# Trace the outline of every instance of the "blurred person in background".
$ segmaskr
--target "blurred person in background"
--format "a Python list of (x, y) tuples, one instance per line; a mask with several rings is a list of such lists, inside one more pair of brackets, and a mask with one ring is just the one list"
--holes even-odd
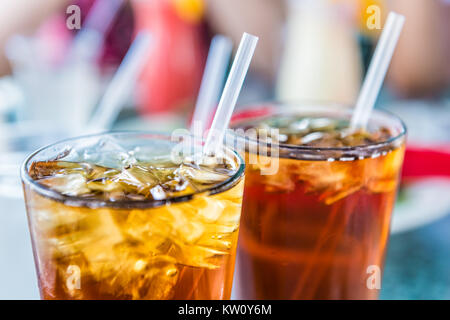
[[(200, 71), (176, 72), (161, 56), (158, 64), (149, 62), (158, 74), (174, 73), (159, 83), (147, 72), (146, 81), (159, 84), (150, 90), (154, 96), (157, 92), (168, 97), (158, 98), (156, 105), (149, 106), (147, 110), (180, 109), (168, 107), (169, 104), (192, 103), (192, 97), (197, 89), (209, 40), (199, 40), (207, 34), (200, 29), (206, 25), (209, 29), (209, 34), (222, 33), (231, 37), (237, 45), (243, 30), (258, 35), (261, 40), (252, 67), (254, 72), (271, 86), (275, 84), (279, 68), (283, 66), (283, 48), (289, 48), (289, 43), (283, 43), (286, 39), (290, 41), (302, 41), (297, 36), (292, 40), (287, 37), (284, 31), (291, 7), (287, 4), (306, 2), (316, 2), (343, 3), (357, 7), (357, 15), (363, 15), (370, 4), (381, 5), (384, 17), (390, 9), (406, 15), (407, 22), (388, 75), (388, 82), (400, 96), (411, 97), (419, 97), (437, 95), (448, 87), (450, 79), (450, 35), (450, 6), (448, 0), (325, 0), (319, 1), (297, 0), (284, 1), (264, 0), (160, 0), (156, 1), (140, 0), (128, 1), (133, 5), (138, 28), (153, 28), (160, 36), (157, 40), (160, 51), (176, 56), (175, 47), (191, 43), (191, 54), (184, 53), (181, 64), (176, 63), (179, 69), (186, 69), (181, 65), (192, 65)], [(57, 11), (64, 15), (67, 4), (81, 4), (83, 12), (88, 9), (93, 1), (89, 0), (70, 1), (62, 0), (4, 0), (0, 2), (0, 74), (4, 75), (9, 73), (10, 69), (4, 54), (5, 43), (12, 34), (29, 32), (37, 29), (40, 23)], [(178, 83), (186, 82), (189, 73), (194, 83), (187, 89)], [(181, 94), (177, 102), (167, 96), (171, 94), (175, 96), (184, 90), (189, 93)], [(121, 46), (125, 47), (118, 56), (122, 57), (129, 42), (125, 41)], [(357, 79), (358, 69), (349, 73), (354, 75), (346, 78)], [(298, 52), (299, 59), (309, 59), (302, 52)], [(335, 42), (333, 52), (339, 51), (339, 42)], [(332, 75), (332, 71), (322, 74), (323, 79)], [(123, 24), (112, 33), (116, 34), (123, 29)], [(351, 80), (353, 87), (358, 87), (357, 81)], [(319, 53), (324, 50), (319, 46), (315, 50)], [(314, 35), (321, 36), (317, 31), (311, 30)], [(348, 97), (355, 96), (352, 89)], [(341, 69), (350, 68), (346, 63)], [(315, 74), (298, 75), (307, 77)], [(355, 28), (359, 24), (353, 20)], [(171, 45), (169, 35), (173, 36)], [(294, 19), (303, 19), (301, 15)]]
[(4, 75), (10, 73), (10, 68), (5, 55), (5, 47), (6, 43), (11, 36), (18, 33), (29, 33), (35, 31), (45, 19), (58, 10), (62, 10), (66, 1), (58, 0), (4, 0), (0, 2), (0, 75)]
[(285, 1), (261, 0), (247, 0), (243, 1), (237, 0), (206, 0), (206, 4), (207, 22), (213, 33), (221, 33), (232, 38), (236, 46), (241, 38), (243, 30), (260, 37), (258, 48), (252, 61), (252, 68), (258, 72), (267, 80), (272, 81), (276, 76), (281, 55), (281, 47), (283, 42), (282, 35), (282, 30), (286, 17), (286, 6)]
[[(73, 40), (79, 30), (69, 30), (66, 21), (74, 12), (65, 10), (71, 5), (79, 5), (81, 16), (81, 31), (85, 27), (86, 17), (92, 12), (93, 4), (99, 4), (102, 8), (109, 4), (114, 8), (118, 2), (120, 10), (114, 16), (111, 28), (107, 28), (103, 45), (99, 56), (93, 60), (93, 72), (98, 67), (106, 81), (122, 60), (130, 45), (132, 38), (141, 31), (150, 31), (153, 41), (152, 51), (142, 71), (140, 80), (135, 89), (135, 101), (130, 100), (130, 105), (136, 105), (141, 114), (155, 113), (184, 114), (192, 108), (199, 86), (207, 48), (202, 24), (204, 20), (202, 0), (159, 0), (155, 1), (141, 0), (54, 0), (34, 1), (30, 4), (22, 0), (18, 2), (8, 1), (2, 3), (0, 9), (4, 15), (21, 19), (0, 19), (0, 30), (1, 45), (0, 74), (4, 75), (12, 71), (4, 54), (8, 41), (16, 35), (27, 35), (26, 41), (27, 46), (14, 46), (13, 55), (26, 58), (30, 70), (37, 65), (56, 78), (65, 64), (73, 62), (69, 61)], [(44, 55), (41, 59), (36, 59), (33, 49)], [(90, 19), (97, 22), (104, 18), (98, 13), (96, 19)], [(81, 87), (86, 82), (82, 80), (78, 83)], [(11, 64), (14, 68), (23, 64)], [(32, 63), (33, 59), (42, 63)], [(30, 109), (40, 109), (29, 105)], [(7, 56), (11, 61), (11, 54)], [(30, 101), (37, 100), (33, 97)], [(7, 27), (2, 29), (3, 24)], [(42, 47), (44, 52), (39, 51)]]
[[(66, 20), (72, 12), (66, 14), (66, 10), (70, 5), (74, 4), (80, 7), (81, 19), (83, 23), (95, 0), (4, 0), (0, 4), (0, 76), (11, 72), (8, 62), (5, 55), (5, 46), (11, 37), (18, 34), (32, 35), (37, 33), (42, 36), (48, 38), (47, 46), (62, 46), (67, 45), (67, 37), (72, 37), (76, 34), (77, 30), (69, 30), (66, 24)], [(124, 56), (131, 42), (131, 37), (133, 30), (133, 15), (128, 1), (123, 0), (127, 5), (123, 6), (118, 16), (105, 41), (105, 46), (101, 59), (102, 64), (108, 64), (117, 65)]]
[[(394, 10), (406, 16), (406, 24), (390, 68), (388, 82), (399, 96), (411, 98), (434, 96), (441, 94), (450, 86), (450, 1), (445, 0), (331, 0), (328, 3), (340, 3), (356, 7), (360, 18), (367, 17), (366, 11), (369, 6), (373, 4), (380, 6), (382, 10), (383, 24), (389, 10)], [(280, 64), (284, 22), (288, 13), (286, 3), (309, 2), (305, 0), (276, 1), (266, 0), (248, 0), (244, 1), (236, 0), (207, 0), (207, 11), (210, 25), (213, 30), (231, 36), (236, 44), (243, 29), (260, 36), (261, 42), (252, 65), (254, 69), (270, 79), (275, 79)], [(360, 25), (361, 29), (367, 28), (364, 21)], [(363, 34), (368, 30), (360, 30)], [(354, 23), (358, 25), (355, 18)]]
[(392, 62), (388, 78), (389, 83), (395, 88), (396, 92), (405, 97), (420, 97), (437, 96), (450, 86), (450, 1), (446, 0), (396, 0), (387, 2), (390, 10), (396, 11), (406, 16), (406, 23)]

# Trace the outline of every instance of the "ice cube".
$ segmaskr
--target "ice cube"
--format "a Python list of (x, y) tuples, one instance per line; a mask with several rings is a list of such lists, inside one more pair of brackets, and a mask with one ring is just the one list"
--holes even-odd
[[(325, 161), (312, 161), (289, 159), (280, 158), (279, 168), (277, 173), (272, 175), (264, 175), (258, 176), (260, 183), (263, 183), (267, 192), (291, 192), (295, 190), (299, 184), (303, 184), (307, 193), (320, 193), (324, 195), (323, 200), (326, 204), (330, 204), (360, 189), (363, 185), (363, 166), (361, 162), (355, 161), (335, 161), (331, 162)], [(261, 165), (249, 165), (249, 170), (261, 170)]]
[(179, 169), (176, 170), (176, 174), (180, 175), (188, 180), (200, 189), (202, 185), (205, 185), (225, 181), (229, 176), (225, 174), (218, 173), (217, 171), (212, 170), (209, 168), (204, 166), (200, 167), (199, 166), (182, 164)]
[(46, 178), (39, 180), (40, 184), (44, 185), (62, 194), (70, 196), (77, 196), (85, 194), (90, 193), (91, 190), (87, 187), (86, 180), (85, 176), (79, 173), (70, 173), (63, 175), (57, 175), (52, 177)]
[(136, 160), (133, 154), (133, 151), (124, 147), (118, 140), (113, 137), (109, 136), (104, 136), (91, 146), (80, 146), (82, 158), (78, 161), (84, 161), (94, 163), (98, 165), (112, 168), (119, 169), (128, 165), (134, 164)]
[(403, 161), (404, 151), (404, 147), (387, 153), (381, 156), (374, 159), (369, 160), (367, 171), (371, 173), (369, 181), (367, 182), (367, 186), (370, 191), (375, 193), (386, 192), (390, 192), (395, 191), (398, 186), (398, 176), (400, 172)]
[(322, 138), (324, 137), (324, 133), (320, 132), (315, 132), (308, 134), (304, 136), (303, 136), (301, 140), (302, 144), (308, 144), (312, 142)]
[(113, 258), (102, 262), (100, 272), (94, 275), (96, 280), (100, 285), (100, 294), (129, 299), (170, 299), (173, 294), (173, 289), (177, 282), (179, 274), (175, 261), (172, 257), (163, 255), (153, 255), (148, 252), (139, 250), (134, 243), (125, 241), (114, 247)]
[(162, 200), (166, 198), (166, 194), (163, 188), (159, 185), (156, 186), (151, 188), (150, 190), (151, 196), (152, 194), (153, 199), (158, 200)]
[(146, 169), (140, 166), (130, 166), (132, 167), (127, 167), (118, 174), (112, 178), (113, 181), (120, 182), (136, 187), (137, 190), (141, 190), (145, 188), (149, 188), (161, 182), (155, 177)]
[(293, 122), (289, 125), (288, 129), (293, 131), (294, 132), (298, 132), (302, 131), (307, 130), (310, 124), (310, 119), (304, 118)]

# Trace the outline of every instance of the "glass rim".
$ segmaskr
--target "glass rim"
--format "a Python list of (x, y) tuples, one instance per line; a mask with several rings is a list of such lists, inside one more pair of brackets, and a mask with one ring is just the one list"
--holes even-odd
[(161, 137), (170, 138), (170, 134), (153, 131), (132, 131), (122, 130), (120, 131), (113, 131), (101, 133), (78, 136), (61, 140), (40, 148), (28, 155), (21, 166), (21, 179), (23, 184), (31, 187), (40, 195), (49, 199), (64, 203), (65, 205), (77, 207), (98, 208), (130, 209), (137, 208), (139, 209), (160, 207), (169, 204), (186, 202), (191, 200), (196, 196), (202, 194), (212, 195), (219, 194), (228, 190), (237, 185), (244, 175), (245, 169), (245, 163), (239, 153), (225, 146), (224, 147), (233, 154), (238, 166), (236, 172), (231, 176), (222, 182), (204, 190), (187, 194), (180, 196), (169, 197), (161, 200), (148, 199), (144, 200), (131, 200), (117, 201), (93, 199), (85, 198), (78, 196), (65, 195), (42, 184), (32, 178), (27, 169), (33, 158), (42, 152), (60, 144), (72, 142), (90, 138), (119, 135), (133, 136), (146, 135), (154, 137)]
[[(355, 146), (333, 147), (325, 147), (309, 146), (280, 143), (274, 144), (270, 142), (266, 142), (233, 133), (239, 139), (244, 139), (246, 142), (255, 143), (263, 147), (271, 148), (276, 147), (290, 151), (308, 151), (320, 153), (328, 152), (340, 152), (365, 151), (380, 149), (398, 141), (407, 135), (407, 128), (403, 120), (393, 113), (382, 108), (377, 108), (372, 111), (371, 119), (375, 114), (389, 117), (392, 120), (397, 121), (401, 128), (400, 132), (387, 140)], [(255, 103), (245, 106), (233, 115), (238, 117), (240, 113), (249, 112), (260, 109), (266, 110), (271, 113), (253, 116), (249, 116), (245, 119), (231, 120), (231, 129), (239, 128), (239, 124), (259, 118), (285, 114), (292, 114), (304, 112), (308, 107), (311, 113), (316, 112), (334, 111), (346, 114), (351, 116), (353, 109), (343, 104), (335, 103), (323, 103), (319, 102), (309, 103), (300, 103), (296, 104), (292, 103), (274, 102), (270, 102)], [(277, 109), (277, 106), (282, 107)]]

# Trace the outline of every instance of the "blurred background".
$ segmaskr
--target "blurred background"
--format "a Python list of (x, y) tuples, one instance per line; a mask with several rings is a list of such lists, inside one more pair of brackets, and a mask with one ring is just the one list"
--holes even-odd
[[(209, 46), (213, 36), (219, 34), (229, 37), (236, 48), (243, 31), (260, 36), (258, 48), (237, 107), (270, 100), (293, 101), (299, 104), (312, 102), (337, 103), (347, 106), (354, 104), (387, 13), (392, 9), (406, 16), (406, 23), (377, 105), (398, 114), (407, 124), (409, 131), (402, 185), (393, 218), (392, 235), (388, 252), (381, 297), (385, 299), (450, 299), (450, 1), (438, 0), (130, 0), (1, 0), (0, 9), (0, 299), (39, 299), (19, 172), (20, 166), (26, 155), (42, 146), (73, 135), (88, 132), (98, 106), (115, 100), (117, 111), (103, 129), (151, 130), (166, 131), (188, 126), (199, 90)], [(139, 65), (137, 82), (113, 81), (136, 35), (143, 32), (151, 35), (151, 43), (143, 63)]]

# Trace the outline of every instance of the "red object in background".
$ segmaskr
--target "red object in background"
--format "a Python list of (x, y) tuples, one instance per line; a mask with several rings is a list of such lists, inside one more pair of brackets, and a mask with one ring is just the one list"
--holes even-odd
[(206, 52), (200, 23), (191, 22), (183, 19), (176, 11), (171, 1), (136, 1), (132, 2), (135, 11), (136, 25), (136, 32), (147, 29), (152, 35), (153, 45), (149, 60), (142, 73), (137, 90), (138, 110), (144, 114), (155, 112), (165, 112), (178, 111), (184, 107), (193, 105), (199, 89)]
[(245, 119), (251, 118), (260, 117), (271, 114), (272, 111), (274, 107), (270, 105), (264, 106), (263, 104), (262, 106), (254, 107), (250, 107), (241, 111), (237, 111), (237, 113), (236, 114), (232, 116), (231, 122), (240, 121), (247, 120)]
[(408, 145), (406, 149), (402, 175), (402, 178), (408, 180), (436, 177), (445, 177), (450, 178), (450, 145), (427, 147)]
[[(131, 5), (124, 0), (124, 3), (114, 17), (113, 22), (110, 29), (106, 31), (106, 36), (102, 52), (100, 57), (99, 63), (101, 67), (107, 70), (112, 66), (118, 66), (125, 56), (131, 44), (135, 27), (134, 26), (134, 13)], [(82, 25), (85, 23), (87, 15), (88, 16), (93, 5), (96, 0), (76, 0), (73, 2), (81, 8), (82, 21)], [(64, 28), (67, 28), (64, 22)]]

